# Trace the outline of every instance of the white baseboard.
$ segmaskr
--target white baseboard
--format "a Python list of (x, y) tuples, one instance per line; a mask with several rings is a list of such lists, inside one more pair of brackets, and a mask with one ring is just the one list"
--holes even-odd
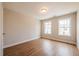
[(7, 48), (13, 46), (24, 43), (30, 41), (40, 38), (41, 37), (34, 37), (36, 38), (31, 38), (33, 39), (26, 40), (19, 42), (8, 45), (6, 45), (2, 48)]
[(42, 36), (42, 38), (51, 39), (52, 40), (64, 42), (72, 44), (75, 44), (76, 46), (76, 42), (72, 41), (69, 41), (60, 39), (60, 40), (57, 38), (51, 37), (53, 38), (45, 37)]

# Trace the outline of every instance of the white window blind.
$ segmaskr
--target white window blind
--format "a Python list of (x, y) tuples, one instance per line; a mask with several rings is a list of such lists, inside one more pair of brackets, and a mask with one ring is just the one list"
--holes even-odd
[(44, 22), (44, 33), (47, 34), (51, 34), (51, 21), (48, 21)]
[(59, 28), (58, 33), (59, 35), (68, 36), (72, 35), (71, 34), (71, 18), (69, 17), (70, 18), (65, 18), (61, 20), (59, 20), (59, 27), (58, 30)]

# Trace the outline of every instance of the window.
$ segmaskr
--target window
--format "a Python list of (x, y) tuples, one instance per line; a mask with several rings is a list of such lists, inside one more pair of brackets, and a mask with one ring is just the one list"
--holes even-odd
[(51, 23), (52, 22), (48, 21), (44, 23), (44, 33), (47, 34), (51, 34)]
[(58, 30), (59, 34), (58, 32), (59, 35), (69, 36), (72, 34), (70, 33), (71, 27), (71, 18), (67, 18), (65, 19), (59, 20), (59, 29), (58, 27), (59, 31)]

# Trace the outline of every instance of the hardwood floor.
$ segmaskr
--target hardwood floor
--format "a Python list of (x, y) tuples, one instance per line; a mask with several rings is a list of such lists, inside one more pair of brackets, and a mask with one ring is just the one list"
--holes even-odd
[(76, 47), (76, 46), (64, 43), (50, 40), (46, 39), (39, 39), (35, 40), (21, 44), (14, 46), (4, 49), (4, 56), (79, 56), (79, 52), (77, 48)]

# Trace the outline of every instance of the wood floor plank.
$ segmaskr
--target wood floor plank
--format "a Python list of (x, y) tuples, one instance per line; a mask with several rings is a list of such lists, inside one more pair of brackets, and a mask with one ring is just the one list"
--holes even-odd
[(64, 43), (55, 41), (53, 41), (46, 39), (41, 38), (36, 40), (35, 40), (21, 44), (7, 48), (4, 49), (4, 56), (79, 56), (79, 52), (76, 46)]

